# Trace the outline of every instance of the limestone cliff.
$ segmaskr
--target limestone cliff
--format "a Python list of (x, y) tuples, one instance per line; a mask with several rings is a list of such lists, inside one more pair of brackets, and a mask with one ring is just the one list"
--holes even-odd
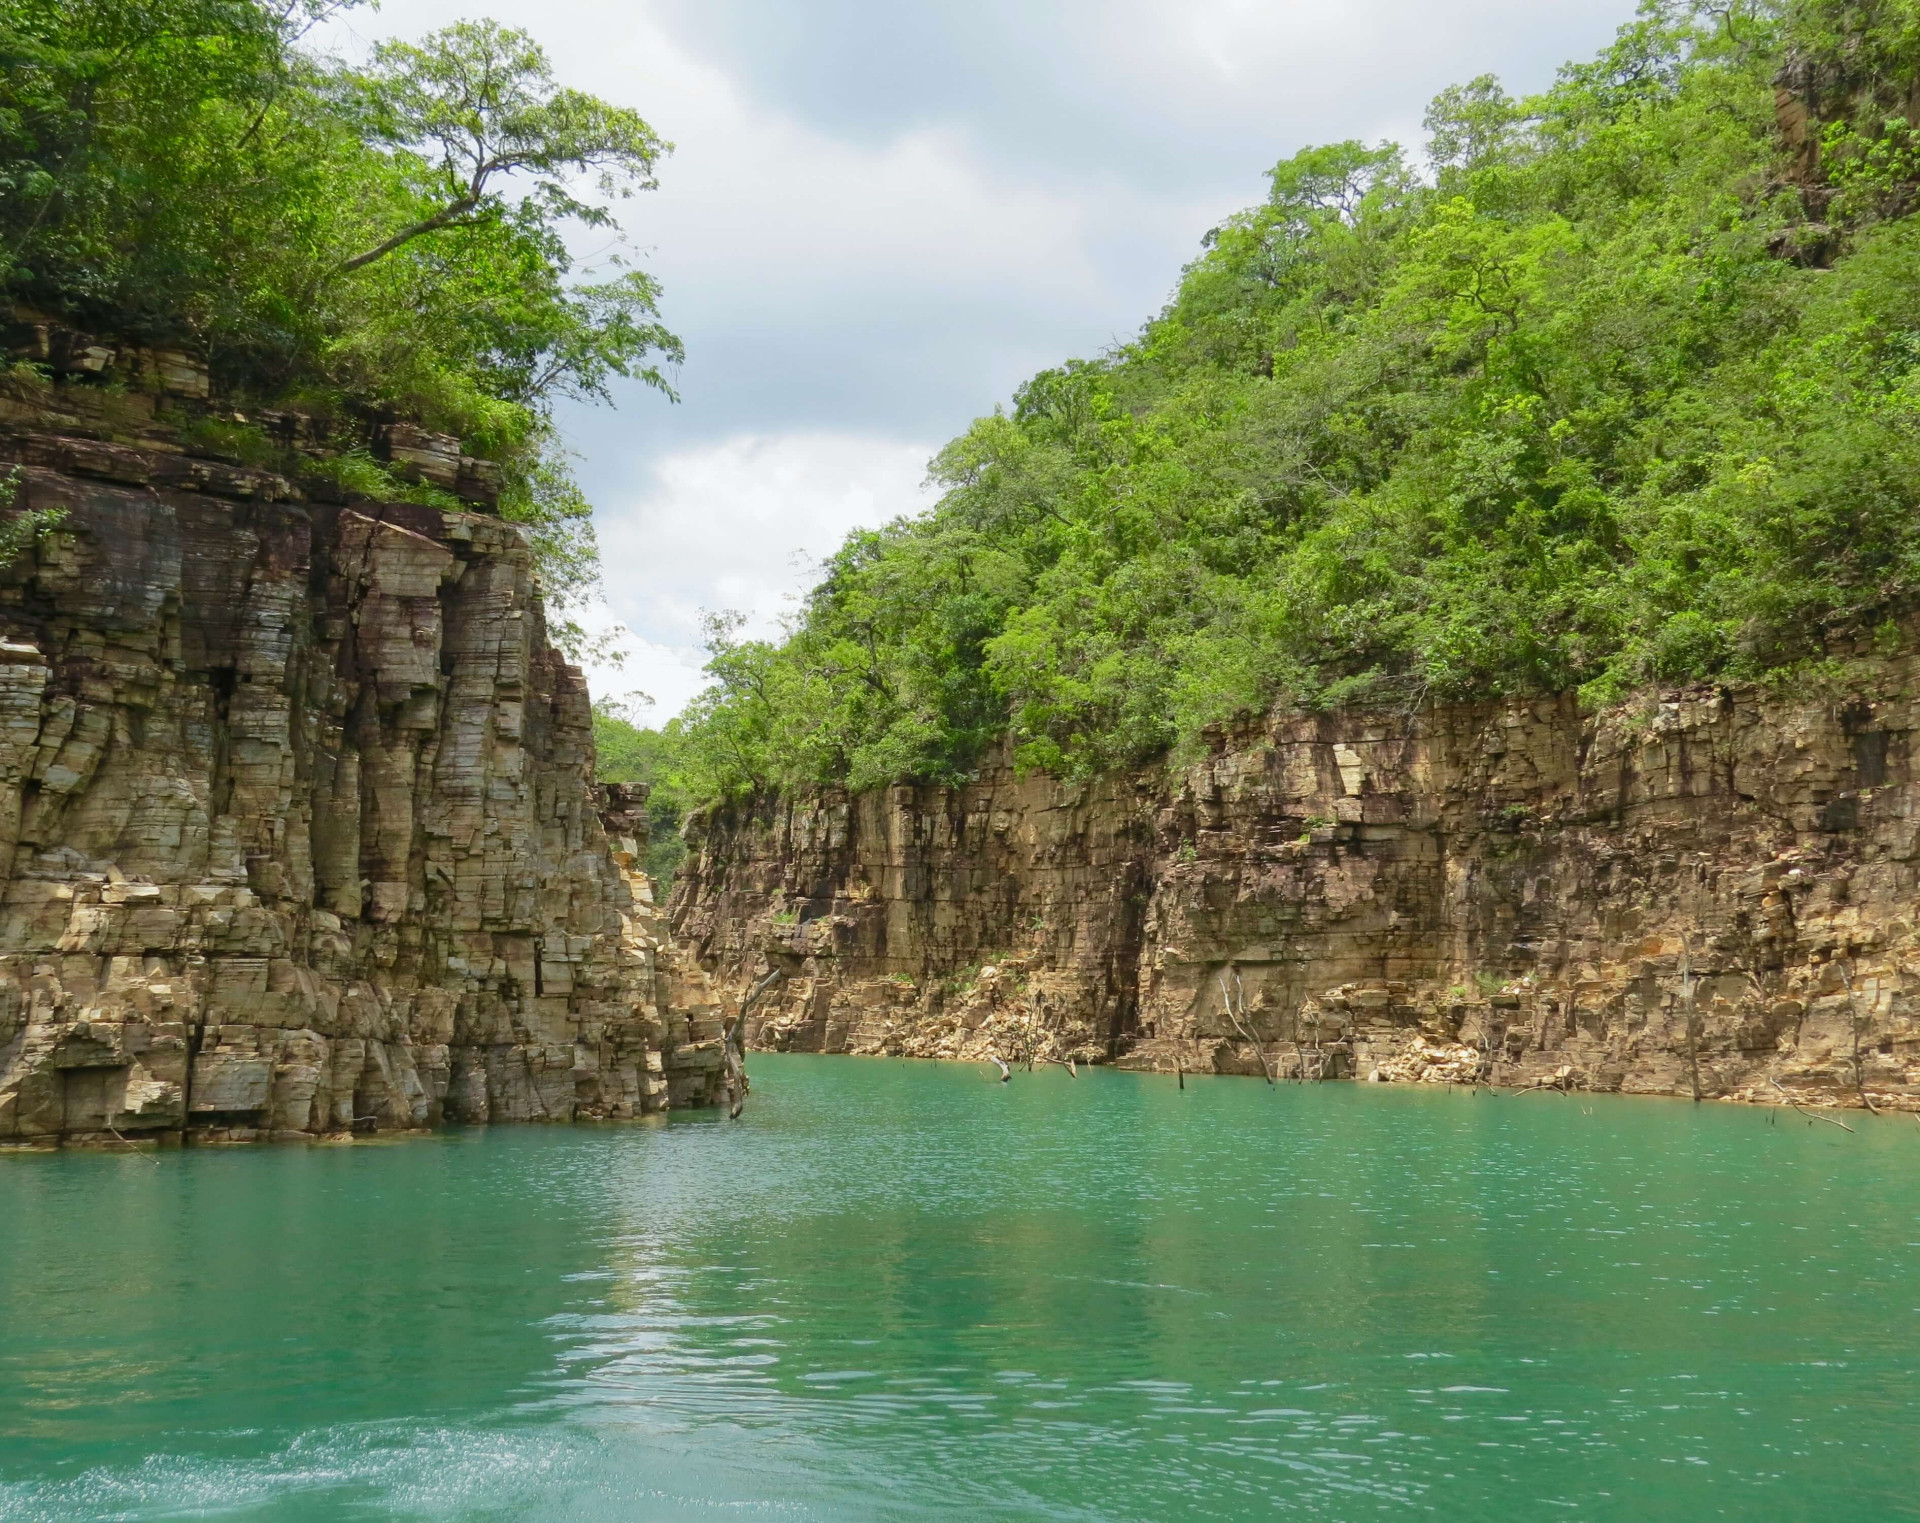
[[(164, 421), (169, 400), (204, 396), (204, 377), (177, 356), (147, 390), (74, 386), (0, 399), (0, 478), (11, 472), (17, 507), (65, 509), (65, 521), (0, 575), (0, 1141), (185, 1133), (234, 1138), (410, 1128), (439, 1121), (619, 1116), (722, 1098), (721, 1026), (696, 970), (677, 971), (638, 862), (645, 813), (613, 798), (611, 843), (594, 798), (589, 700), (580, 674), (549, 647), (527, 543), (518, 529), (484, 513), (307, 499), (284, 477), (183, 448)], [(475, 502), (487, 500), (485, 470), (403, 430), (389, 430), (390, 459), (412, 447)]]
[(1840, 677), (1775, 694), (1744, 688), (1663, 692), (1595, 717), (1567, 698), (1394, 713), (1285, 715), (1184, 771), (1072, 785), (991, 766), (969, 787), (774, 800), (697, 819), (673, 903), (674, 928), (733, 991), (768, 969), (785, 973), (756, 1007), (751, 1033), (761, 1046), (907, 1054), (1102, 1059), (1166, 1069), (1516, 1083), (1677, 1094), (1920, 1103), (1920, 784), (1913, 759), (1920, 661), (1859, 658)]

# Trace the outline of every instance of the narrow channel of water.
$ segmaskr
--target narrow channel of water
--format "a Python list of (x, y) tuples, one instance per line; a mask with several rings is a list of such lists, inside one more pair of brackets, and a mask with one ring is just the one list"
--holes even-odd
[(1783, 1113), (1669, 1102), (1282, 1085), (1054, 1070), (999, 1084), (972, 1066), (759, 1056), (746, 1117), (583, 1128), (498, 1128), (376, 1146), (0, 1157), (0, 1518), (479, 1519), (1195, 1519), (1383, 1517), (1852, 1520), (1920, 1516), (1920, 1124), (1850, 1115), (1854, 1136)]

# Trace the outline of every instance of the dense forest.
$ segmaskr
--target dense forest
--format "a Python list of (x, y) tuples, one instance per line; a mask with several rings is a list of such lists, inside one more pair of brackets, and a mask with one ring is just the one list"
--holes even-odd
[[(655, 282), (617, 257), (619, 199), (649, 187), (669, 145), (634, 111), (561, 86), (530, 37), (488, 22), (461, 22), (414, 43), (388, 42), (354, 65), (311, 47), (314, 30), (354, 0), (0, 0), (0, 295), (13, 310), (44, 314), (120, 341), (184, 347), (209, 362), (223, 407), (194, 422), (206, 445), (266, 465), (283, 449), (251, 421), (250, 404), (290, 407), (345, 423), (328, 458), (298, 462), (367, 497), (434, 499), (434, 488), (400, 479), (354, 442), (362, 422), (396, 416), (460, 438), (464, 450), (502, 466), (502, 513), (530, 525), (549, 592), (564, 600), (592, 582), (597, 568), (589, 508), (573, 485), (550, 412), (557, 397), (606, 400), (615, 377), (633, 378), (664, 390), (681, 345), (660, 323)], [(566, 236), (581, 227), (617, 251), (578, 269)], [(47, 383), (29, 364), (0, 378), (15, 390)]]
[(1300, 151), (1273, 167), (1266, 199), (1210, 231), (1164, 310), (1115, 351), (1042, 373), (944, 449), (931, 468), (945, 495), (933, 510), (848, 539), (780, 643), (743, 641), (727, 619), (711, 625), (711, 688), (656, 740), (643, 768), (680, 803), (781, 786), (963, 778), (1003, 738), (1021, 763), (1078, 774), (1191, 753), (1218, 727), (1280, 705), (1419, 704), (1526, 690), (1573, 690), (1602, 705), (1644, 684), (1817, 674), (1840, 634), (1892, 642), (1920, 572), (1920, 185), (1914, 87), (1920, 16), (1914, 0), (1738, 0), (1726, 5), (1651, 3), (1599, 59), (1566, 67), (1544, 94), (1515, 100), (1489, 77), (1447, 90), (1430, 105), (1423, 150), (1347, 142)]
[[(1482, 77), (1435, 99), (1418, 149), (1345, 142), (1304, 150), (1272, 168), (1266, 199), (1210, 231), (1164, 309), (1128, 344), (1038, 375), (938, 455), (936, 508), (848, 539), (780, 642), (745, 641), (729, 616), (710, 621), (711, 687), (659, 734), (602, 715), (603, 773), (656, 783), (657, 866), (670, 866), (679, 812), (697, 801), (783, 786), (957, 780), (1005, 740), (1020, 764), (1079, 774), (1191, 754), (1221, 728), (1280, 705), (1387, 704), (1558, 689), (1602, 705), (1648, 683), (1809, 676), (1864, 639), (1897, 643), (1920, 567), (1920, 74), (1917, 0), (1653, 0), (1605, 53), (1523, 100)], [(618, 377), (667, 389), (680, 344), (661, 323), (654, 281), (613, 254), (576, 269), (570, 233), (615, 240), (619, 198), (649, 188), (669, 145), (635, 112), (561, 86), (526, 35), (475, 21), (346, 64), (309, 45), (333, 0), (0, 0), (0, 285), (10, 307), (205, 357), (228, 404), (195, 425), (231, 454), (268, 458), (284, 446), (247, 424), (249, 400), (348, 420), (324, 468), (366, 496), (433, 496), (352, 444), (356, 423), (397, 415), (450, 434), (503, 468), (502, 511), (531, 525), (551, 592), (565, 599), (595, 576), (590, 520), (551, 422), (556, 398), (604, 399)], [(47, 378), (17, 365), (0, 385), (29, 389)]]

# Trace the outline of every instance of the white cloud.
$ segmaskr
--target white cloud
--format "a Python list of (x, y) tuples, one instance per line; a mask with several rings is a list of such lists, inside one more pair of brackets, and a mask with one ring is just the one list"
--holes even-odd
[(703, 685), (699, 644), (701, 611), (737, 610), (748, 615), (747, 635), (777, 635), (781, 616), (794, 608), (818, 565), (855, 527), (876, 525), (926, 505), (925, 470), (931, 447), (846, 434), (742, 435), (675, 452), (660, 459), (625, 501), (603, 507), (599, 519), (608, 612), (635, 635), (625, 667), (590, 671), (595, 693), (617, 694), (637, 687), (656, 699), (655, 721), (675, 714)]
[[(597, 462), (619, 452), (751, 429), (833, 427), (917, 437), (947, 437), (1035, 369), (1132, 331), (1170, 287), (1201, 231), (1260, 187), (1251, 179), (1241, 195), (1135, 186), (1133, 162), (1122, 152), (1103, 168), (1063, 171), (1056, 159), (1074, 133), (1034, 143), (1018, 163), (1007, 163), (967, 119), (915, 122), (876, 137), (843, 134), (751, 89), (744, 76), (696, 50), (647, 4), (611, 6), (600, 0), (493, 0), (486, 8), (538, 35), (565, 81), (638, 107), (678, 148), (661, 168), (661, 187), (618, 208), (638, 250), (665, 287), (664, 317), (688, 342), (682, 407), (669, 411), (635, 387), (617, 425), (602, 417), (570, 416), (569, 427), (590, 449), (587, 483), (598, 490)], [(419, 34), (466, 9), (462, 0), (391, 0), (379, 13), (353, 12), (329, 37), (350, 52), (374, 36)]]
[(919, 481), (931, 452), (1035, 370), (1130, 335), (1161, 303), (1206, 227), (1262, 194), (1261, 169), (1312, 141), (1393, 136), (1414, 148), (1425, 101), (1444, 84), (1494, 70), (1518, 92), (1542, 87), (1562, 59), (1590, 55), (1634, 9), (1630, 0), (957, 0), (389, 0), (330, 26), (331, 44), (349, 51), (375, 36), (414, 36), (478, 10), (534, 33), (564, 82), (636, 107), (679, 148), (661, 169), (661, 188), (622, 206), (621, 215), (665, 291), (665, 319), (688, 343), (678, 408), (635, 386), (616, 412), (567, 407), (560, 418), (599, 516), (610, 611), (638, 636), (626, 670), (592, 672), (595, 692), (649, 691), (663, 720), (700, 689), (699, 609), (739, 608), (768, 634), (808, 580), (794, 556), (818, 560), (855, 525), (876, 524), (925, 502)]

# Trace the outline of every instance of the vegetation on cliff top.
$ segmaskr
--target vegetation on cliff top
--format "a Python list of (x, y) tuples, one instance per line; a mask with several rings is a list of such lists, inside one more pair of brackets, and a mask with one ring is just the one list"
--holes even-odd
[[(1823, 657), (1836, 631), (1890, 630), (1920, 573), (1920, 225), (1909, 213), (1920, 174), (1920, 130), (1906, 120), (1920, 18), (1915, 0), (1746, 0), (1699, 6), (1655, 1), (1595, 62), (1568, 66), (1544, 94), (1518, 101), (1482, 77), (1432, 102), (1424, 164), (1394, 145), (1329, 144), (1279, 162), (1266, 200), (1213, 229), (1164, 310), (1128, 344), (1038, 375), (933, 461), (945, 495), (933, 511), (850, 537), (781, 643), (741, 641), (724, 621), (712, 629), (712, 687), (667, 733), (685, 787), (708, 798), (779, 785), (957, 779), (1009, 732), (1022, 762), (1077, 773), (1130, 764), (1201, 744), (1208, 727), (1281, 704), (1422, 701), (1574, 687), (1599, 702), (1644, 682), (1766, 675)], [(1795, 92), (1777, 114), (1776, 75)]]
[(600, 782), (646, 784), (650, 790), (648, 800), (649, 845), (644, 870), (662, 885), (668, 884), (687, 849), (680, 828), (691, 803), (679, 773), (678, 736), (635, 725), (631, 713), (616, 704), (596, 704), (593, 716), (597, 777)]
[(655, 281), (611, 256), (579, 271), (565, 238), (572, 227), (618, 242), (611, 204), (651, 185), (667, 144), (635, 112), (558, 85), (532, 39), (489, 22), (461, 22), (415, 43), (383, 43), (357, 68), (302, 47), (313, 25), (356, 0), (0, 0), (0, 298), (121, 339), (186, 346), (208, 357), (224, 395), (360, 414), (397, 411), (504, 465), (503, 513), (535, 525), (551, 590), (566, 593), (595, 573), (589, 510), (571, 483), (551, 428), (551, 405), (560, 396), (604, 400), (616, 376), (664, 389), (680, 344), (659, 322)]

